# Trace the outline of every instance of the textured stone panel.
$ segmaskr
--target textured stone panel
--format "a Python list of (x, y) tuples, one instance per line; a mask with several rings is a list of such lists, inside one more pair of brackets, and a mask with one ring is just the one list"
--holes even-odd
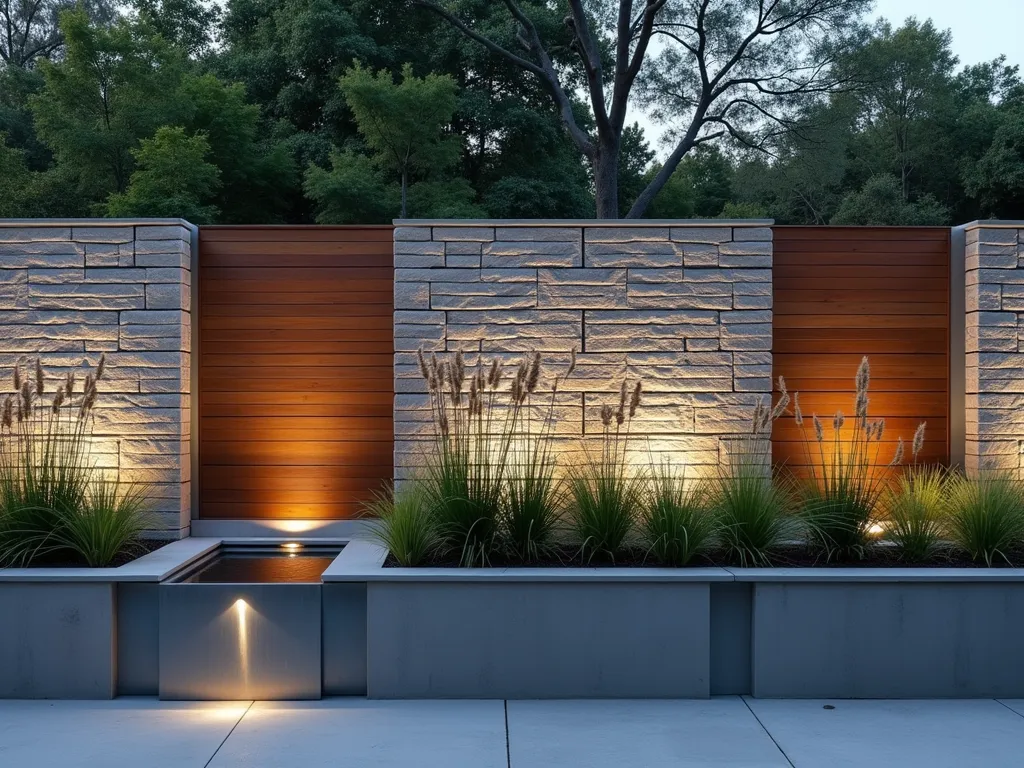
[[(498, 359), (508, 375), (530, 352), (541, 352), (547, 373), (565, 369), (571, 349), (577, 352), (576, 371), (558, 386), (556, 448), (564, 462), (584, 461), (588, 438), (601, 432), (600, 409), (605, 403), (617, 407), (621, 383), (643, 382), (644, 402), (633, 425), (646, 454), (710, 472), (720, 461), (722, 443), (747, 432), (757, 399), (771, 389), (771, 231), (763, 226), (608, 226), (600, 223), (545, 227), (483, 221), (479, 226), (431, 227), (431, 240), (396, 229), (395, 398), (395, 473), (404, 479), (424, 463), (432, 432), (429, 405), (415, 350), (462, 352), (468, 367)], [(542, 375), (540, 398), (551, 378)]]
[(97, 467), (119, 473), (123, 480), (146, 482), (156, 535), (176, 537), (187, 532), (190, 518), (189, 439), (191, 413), (189, 400), (190, 346), (191, 229), (177, 224), (110, 225), (98, 221), (96, 225), (29, 227), (0, 226), (0, 365), (7, 367), (17, 359), (40, 355), (47, 371), (55, 376), (80, 367), (84, 358), (94, 367), (103, 351), (107, 356), (107, 372), (100, 383), (92, 452)]

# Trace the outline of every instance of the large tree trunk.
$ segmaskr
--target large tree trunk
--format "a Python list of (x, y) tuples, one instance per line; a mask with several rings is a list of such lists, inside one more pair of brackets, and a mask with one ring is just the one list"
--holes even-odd
[(596, 218), (601, 219), (611, 219), (620, 218), (618, 199), (618, 169), (619, 159), (618, 142), (602, 142), (593, 163), (595, 186)]

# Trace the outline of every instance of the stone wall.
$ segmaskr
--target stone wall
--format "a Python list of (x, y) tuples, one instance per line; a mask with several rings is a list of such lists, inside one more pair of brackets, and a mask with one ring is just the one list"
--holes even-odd
[(1020, 467), (1024, 430), (1024, 222), (984, 221), (966, 225), (965, 275), (966, 289), (966, 468), (970, 473), (988, 467), (1018, 471)]
[(180, 220), (129, 221), (0, 221), (0, 374), (7, 383), (14, 364), (41, 356), (46, 371), (54, 376), (96, 365), (102, 353), (106, 353), (106, 366), (96, 407), (93, 458), (98, 467), (117, 472), (122, 480), (144, 482), (152, 499), (154, 533), (173, 538), (188, 534), (190, 519), (190, 305), (192, 226)]
[(719, 464), (722, 439), (748, 432), (757, 398), (769, 396), (772, 388), (772, 233), (769, 222), (728, 221), (615, 223), (587, 222), (407, 222), (399, 222), (395, 232), (395, 470), (399, 480), (421, 461), (430, 437), (428, 398), (415, 352), (463, 352), (470, 367), (495, 358), (512, 366), (533, 350), (542, 353), (548, 380), (566, 368), (571, 350), (578, 350), (578, 369), (557, 393), (558, 435), (566, 452), (579, 446), (581, 437), (600, 433), (600, 406), (617, 403), (621, 380), (641, 380), (645, 394), (633, 431), (648, 438), (632, 443), (646, 456), (649, 447), (700, 474)]

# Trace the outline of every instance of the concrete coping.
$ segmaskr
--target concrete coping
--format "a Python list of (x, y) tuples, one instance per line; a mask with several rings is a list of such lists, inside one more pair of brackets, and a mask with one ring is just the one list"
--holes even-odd
[(968, 231), (978, 229), (1024, 229), (1024, 221), (1020, 220), (978, 220), (953, 228)]
[(679, 569), (657, 568), (546, 568), (383, 568), (388, 551), (374, 542), (356, 539), (351, 541), (322, 575), (322, 582), (476, 582), (480, 583), (569, 582), (707, 582), (734, 581), (732, 575), (722, 568), (693, 568)]
[(113, 568), (18, 568), (0, 569), (0, 583), (23, 582), (62, 582), (66, 583), (127, 582), (161, 582), (176, 572), (219, 547), (222, 540), (214, 538), (187, 538), (172, 542), (129, 563)]
[(1024, 582), (1024, 568), (956, 568), (952, 567), (920, 568), (887, 568), (883, 567), (843, 568), (730, 568), (725, 569), (734, 576), (735, 582), (786, 583), (962, 583)]
[(40, 228), (50, 228), (60, 226), (108, 228), (122, 226), (182, 226), (194, 229), (195, 226), (186, 220), (178, 218), (112, 218), (108, 219), (88, 218), (50, 218), (28, 219), (8, 219), (0, 218), (0, 228), (12, 227), (25, 228), (33, 227)]
[(733, 227), (769, 227), (774, 225), (774, 219), (394, 219), (393, 224), (397, 227), (502, 227), (554, 228), (571, 227), (644, 228), (661, 227), (689, 228), (696, 227), (718, 228)]
[(831, 583), (891, 583), (1024, 582), (1024, 568), (768, 568), (701, 567), (683, 568), (529, 568), (383, 568), (388, 551), (373, 541), (353, 539), (322, 575), (322, 582), (461, 582), (474, 583), (575, 582), (655, 582)]

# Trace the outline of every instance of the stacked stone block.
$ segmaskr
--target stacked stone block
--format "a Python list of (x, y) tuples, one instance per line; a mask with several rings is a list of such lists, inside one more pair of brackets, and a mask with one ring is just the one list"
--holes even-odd
[[(581, 440), (601, 434), (600, 411), (603, 404), (617, 405), (620, 382), (641, 380), (646, 395), (634, 425), (634, 446), (646, 459), (648, 449), (699, 475), (720, 464), (722, 444), (748, 431), (757, 399), (769, 397), (772, 387), (772, 233), (769, 222), (694, 222), (650, 223), (553, 222), (550, 226), (496, 221), (453, 224), (401, 221), (395, 231), (395, 477), (406, 478), (430, 449), (430, 406), (416, 357), (417, 350), (441, 353), (463, 352), (470, 366), (496, 359), (511, 367), (532, 351), (542, 352), (548, 381), (567, 367), (571, 350), (578, 350), (578, 367), (556, 396), (557, 433), (562, 452), (580, 451)], [(534, 409), (547, 408), (547, 396), (540, 395)]]
[(153, 534), (174, 539), (188, 534), (190, 519), (190, 369), (191, 315), (190, 308), (192, 227), (176, 219), (133, 223), (93, 221), (0, 222), (0, 382), (0, 392), (10, 388), (10, 372), (15, 364), (40, 357), (47, 372), (54, 377), (75, 369), (84, 375), (83, 360), (93, 368), (105, 352), (106, 366), (96, 407), (92, 459), (99, 468), (126, 481), (145, 483), (153, 516)]
[(973, 473), (985, 468), (1019, 471), (1024, 447), (1024, 222), (993, 222), (974, 222), (966, 226), (965, 278), (966, 286), (966, 469)]

